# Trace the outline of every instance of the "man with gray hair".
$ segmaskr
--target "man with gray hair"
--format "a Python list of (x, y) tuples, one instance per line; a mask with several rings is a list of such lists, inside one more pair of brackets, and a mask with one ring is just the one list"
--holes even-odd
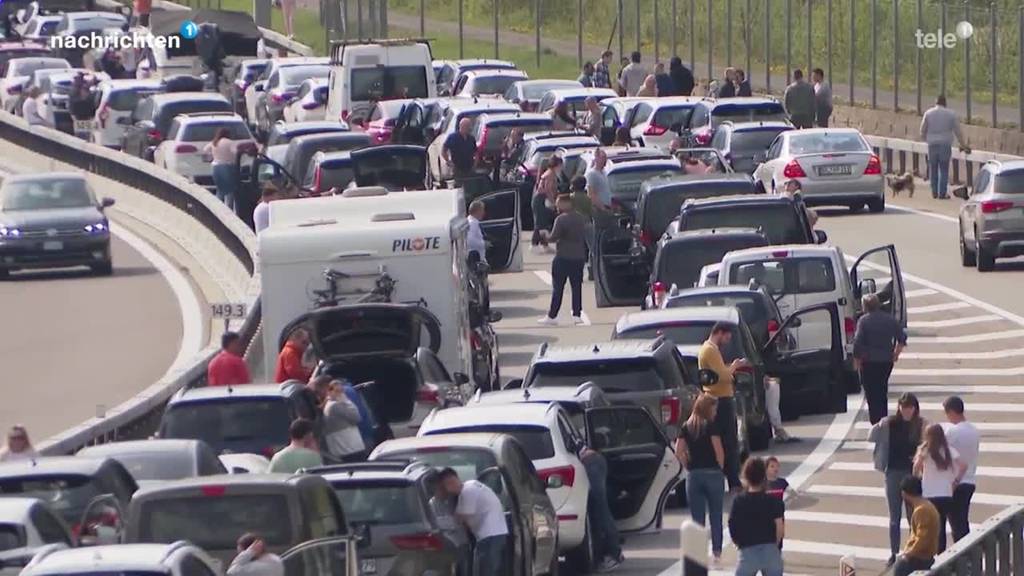
[(882, 309), (881, 302), (877, 294), (866, 294), (862, 299), (864, 314), (858, 321), (854, 338), (854, 366), (859, 374), (865, 397), (868, 405), (870, 422), (874, 425), (887, 416), (888, 381), (894, 365), (907, 343), (907, 334), (902, 324), (889, 313)]

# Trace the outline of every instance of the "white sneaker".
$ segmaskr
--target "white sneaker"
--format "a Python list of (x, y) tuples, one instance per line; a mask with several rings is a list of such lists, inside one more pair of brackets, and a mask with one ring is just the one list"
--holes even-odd
[(557, 319), (551, 318), (546, 316), (537, 320), (538, 324), (550, 326), (555, 326), (558, 324)]
[(573, 323), (578, 326), (584, 324), (584, 320), (579, 316), (573, 316)]

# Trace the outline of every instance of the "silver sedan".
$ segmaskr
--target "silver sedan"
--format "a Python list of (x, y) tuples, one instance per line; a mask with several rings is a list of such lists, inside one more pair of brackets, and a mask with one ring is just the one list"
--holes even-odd
[(880, 160), (857, 129), (822, 128), (783, 132), (773, 142), (763, 156), (756, 159), (761, 162), (754, 172), (755, 183), (766, 193), (782, 193), (788, 180), (799, 181), (801, 193), (807, 205), (845, 205), (857, 211), (866, 205), (872, 212), (883, 212), (885, 207), (884, 184)]

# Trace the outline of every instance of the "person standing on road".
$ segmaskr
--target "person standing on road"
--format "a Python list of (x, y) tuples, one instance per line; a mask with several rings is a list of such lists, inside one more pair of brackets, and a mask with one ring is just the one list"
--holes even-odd
[(673, 82), (674, 88), (674, 95), (687, 96), (691, 96), (695, 85), (695, 81), (692, 72), (682, 62), (681, 58), (677, 56), (673, 56), (670, 61), (670, 67), (669, 72)]
[(612, 88), (610, 66), (613, 55), (612, 51), (606, 49), (602, 54), (594, 68), (593, 87), (598, 88)]
[(885, 418), (873, 426), (869, 434), (869, 441), (874, 443), (873, 457), (875, 469), (884, 473), (886, 498), (888, 503), (890, 550), (891, 554), (888, 565), (893, 565), (899, 550), (903, 509), (903, 499), (900, 492), (901, 483), (908, 476), (912, 476), (913, 459), (923, 436), (924, 422), (920, 415), (920, 407), (917, 397), (911, 393), (905, 393), (898, 399), (898, 410), (896, 414)]
[(234, 332), (226, 331), (221, 335), (221, 351), (208, 363), (207, 376), (207, 385), (212, 386), (227, 386), (247, 384), (252, 381), (248, 367), (243, 357), (245, 347), (240, 335)]
[(531, 242), (531, 250), (537, 250), (542, 244), (542, 232), (550, 229), (553, 223), (553, 212), (558, 189), (558, 174), (561, 169), (563, 160), (557, 153), (547, 160), (537, 181), (531, 203), (534, 220), (534, 227)]
[(0, 453), (0, 462), (32, 461), (40, 456), (30, 442), (29, 436), (26, 427), (22, 425), (14, 425), (9, 430), (7, 436), (7, 445), (5, 450)]
[(815, 120), (815, 96), (814, 87), (805, 80), (802, 70), (796, 69), (792, 73), (793, 80), (786, 89), (784, 95), (784, 107), (792, 122), (796, 128), (812, 128)]
[(959, 453), (948, 445), (942, 426), (938, 424), (931, 424), (926, 429), (923, 441), (918, 449), (914, 463), (914, 474), (922, 480), (922, 495), (935, 506), (939, 514), (939, 532), (938, 553), (944, 552), (946, 546), (946, 523), (953, 505), (953, 490), (966, 471), (966, 466), (959, 460)]
[(674, 95), (675, 89), (671, 78), (666, 71), (664, 62), (658, 62), (655, 67), (655, 73), (654, 73), (657, 89), (657, 95), (661, 97), (666, 97)]
[(611, 188), (605, 169), (607, 162), (607, 155), (603, 148), (597, 148), (594, 153), (593, 161), (584, 176), (586, 181), (586, 191), (591, 203), (591, 222), (588, 228), (588, 241), (590, 262), (589, 267), (591, 280), (593, 275), (595, 247), (603, 231), (615, 225), (615, 215), (613, 211)]
[(237, 542), (237, 555), (232, 561), (226, 572), (227, 576), (284, 576), (285, 572), (284, 565), (281, 559), (276, 555), (266, 552), (266, 545), (262, 538), (252, 533), (248, 533), (241, 536)]
[(461, 481), (456, 471), (451, 468), (444, 468), (439, 474), (439, 479), (448, 494), (458, 499), (455, 510), (457, 516), (475, 537), (472, 574), (482, 576), (501, 574), (508, 534), (504, 511), (501, 501), (490, 487), (476, 480)]
[(279, 195), (279, 191), (275, 185), (271, 183), (266, 183), (261, 191), (261, 202), (257, 204), (253, 212), (253, 219), (254, 231), (258, 234), (270, 226), (270, 203), (278, 199)]
[(966, 466), (966, 470), (959, 482), (955, 486), (953, 492), (953, 504), (949, 516), (954, 542), (963, 538), (970, 532), (969, 515), (971, 500), (975, 490), (977, 464), (980, 448), (980, 436), (976, 427), (966, 419), (963, 399), (957, 396), (951, 396), (942, 403), (947, 420), (951, 425), (945, 431), (946, 439), (951, 449), (955, 450), (959, 453), (961, 462)]
[(472, 121), (468, 118), (464, 118), (459, 121), (458, 130), (447, 138), (442, 149), (442, 155), (444, 159), (452, 169), (453, 176), (458, 179), (473, 176), (477, 146), (476, 140), (471, 133)]
[[(784, 193), (791, 198), (795, 198), (796, 195), (802, 192), (802, 186), (799, 180), (795, 179), (789, 179), (784, 186)], [(801, 203), (805, 214), (812, 229), (814, 228), (819, 218), (817, 212), (803, 203)]]
[(739, 550), (739, 559), (735, 572), (735, 576), (756, 576), (759, 572), (764, 576), (782, 576), (784, 572), (782, 555), (779, 545), (784, 538), (785, 526), (784, 518), (785, 508), (784, 502), (766, 492), (766, 464), (761, 458), (752, 457), (747, 460), (743, 469), (743, 476), (745, 491), (733, 500), (728, 524), (732, 540)]
[(729, 67), (724, 70), (724, 79), (715, 89), (714, 93), (717, 98), (727, 98), (736, 96), (736, 91), (735, 80), (736, 82), (735, 68)]
[(607, 490), (608, 464), (606, 458), (599, 452), (584, 444), (578, 452), (578, 456), (585, 469), (590, 487), (587, 497), (587, 510), (593, 523), (594, 533), (594, 557), (597, 562), (595, 572), (604, 573), (613, 571), (625, 561), (621, 546), (620, 535), (611, 510)]
[(570, 283), (573, 324), (582, 326), (582, 287), (584, 268), (586, 261), (586, 233), (587, 223), (584, 217), (574, 210), (570, 195), (560, 195), (557, 201), (558, 216), (550, 233), (542, 231), (542, 238), (545, 243), (556, 242), (556, 254), (551, 264), (552, 287), (551, 303), (547, 316), (541, 318), (538, 322), (545, 325), (556, 325), (558, 314), (560, 310), (566, 281)]
[(687, 469), (686, 496), (693, 521), (703, 526), (709, 525), (712, 544), (713, 564), (718, 565), (721, 561), (724, 535), (723, 530), (723, 517), (725, 486), (723, 471), (725, 456), (722, 440), (722, 432), (716, 421), (718, 399), (709, 394), (703, 392), (695, 402), (690, 416), (680, 427), (680, 432), (675, 444), (675, 454)]
[(749, 81), (746, 77), (744, 69), (736, 69), (735, 73), (736, 81), (736, 96), (741, 97), (748, 97), (752, 96), (752, 89)]
[(41, 93), (39, 86), (32, 86), (29, 90), (22, 105), (21, 112), (23, 118), (28, 122), (30, 126), (39, 126), (52, 127), (47, 119), (39, 113), (38, 99)]
[(765, 407), (769, 417), (769, 421), (772, 427), (774, 439), (778, 443), (784, 443), (799, 442), (800, 439), (789, 434), (782, 424), (782, 418), (780, 409), (781, 395), (781, 382), (779, 378), (775, 377), (764, 377), (765, 395)]
[(830, 117), (833, 111), (833, 100), (831, 84), (825, 81), (825, 75), (823, 69), (819, 68), (815, 68), (812, 73), (812, 77), (815, 96), (815, 125), (818, 127), (828, 127)]
[(234, 212), (236, 205), (236, 197), (238, 185), (238, 172), (237, 168), (238, 148), (239, 143), (229, 138), (229, 130), (225, 126), (217, 129), (213, 140), (204, 147), (203, 154), (212, 160), (212, 175), (217, 191), (217, 197), (230, 209)]
[(717, 398), (716, 427), (721, 432), (725, 454), (724, 472), (731, 492), (740, 489), (738, 440), (737, 433), (737, 416), (734, 398), (734, 374), (736, 370), (749, 365), (745, 359), (737, 358), (727, 365), (721, 350), (728, 348), (733, 336), (729, 325), (717, 323), (712, 328), (709, 337), (701, 346), (698, 353), (698, 369), (713, 371), (717, 377), (717, 382), (703, 390)]
[(333, 460), (345, 462), (357, 462), (366, 459), (366, 447), (359, 426), (361, 419), (361, 415), (357, 407), (344, 392), (344, 382), (334, 380), (329, 384), (327, 394), (327, 401), (323, 408), (324, 426), (324, 450)]
[(323, 461), (318, 449), (313, 423), (306, 419), (300, 418), (293, 421), (289, 427), (290, 444), (279, 451), (272, 458), (267, 472), (274, 473), (287, 473), (292, 474), (302, 469), (323, 466)]
[(907, 334), (900, 322), (887, 312), (881, 309), (881, 303), (877, 294), (868, 294), (861, 299), (865, 313), (858, 321), (854, 338), (853, 360), (855, 369), (859, 374), (866, 401), (868, 405), (870, 422), (875, 425), (888, 414), (888, 381), (894, 366), (907, 343)]
[(942, 528), (938, 511), (932, 503), (922, 496), (922, 482), (920, 478), (909, 476), (904, 478), (900, 487), (901, 497), (912, 510), (910, 523), (911, 533), (906, 546), (895, 562), (893, 570), (894, 576), (908, 576), (916, 571), (927, 570), (933, 565), (938, 549), (939, 533)]
[(296, 328), (289, 336), (278, 356), (274, 378), (276, 383), (282, 383), (289, 380), (297, 380), (306, 383), (310, 378), (313, 371), (312, 367), (305, 365), (303, 358), (310, 343), (310, 334), (305, 328)]
[(619, 76), (619, 84), (621, 89), (625, 96), (637, 96), (637, 94), (643, 86), (648, 74), (647, 70), (641, 63), (641, 53), (635, 50), (631, 55), (629, 64), (624, 67)]
[(969, 148), (965, 143), (957, 113), (947, 107), (947, 101), (945, 95), (939, 95), (936, 100), (936, 104), (924, 113), (920, 127), (920, 137), (928, 146), (928, 174), (933, 198), (942, 199), (948, 198), (949, 165), (952, 155), (952, 145), (955, 137), (962, 150), (969, 152)]
[(590, 88), (594, 87), (594, 78), (595, 70), (594, 66), (590, 61), (586, 61), (583, 66), (581, 75), (577, 79), (582, 85), (583, 87)]

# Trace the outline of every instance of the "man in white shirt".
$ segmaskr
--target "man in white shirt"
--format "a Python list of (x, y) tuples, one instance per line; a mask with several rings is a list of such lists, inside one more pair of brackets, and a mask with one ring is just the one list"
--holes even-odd
[(961, 480), (954, 488), (952, 509), (950, 515), (950, 521), (954, 542), (966, 536), (969, 531), (969, 514), (971, 499), (975, 491), (976, 473), (980, 442), (980, 436), (976, 427), (967, 420), (964, 414), (965, 409), (963, 399), (953, 395), (943, 402), (943, 408), (950, 425), (945, 427), (946, 439), (951, 449), (959, 453), (959, 459), (967, 468)]
[(479, 200), (474, 200), (469, 206), (467, 220), (469, 227), (467, 235), (467, 248), (470, 253), (475, 252), (479, 255), (480, 261), (486, 263), (486, 241), (481, 228), (481, 222), (485, 215), (485, 206), (483, 202)]
[(254, 231), (258, 234), (269, 226), (270, 222), (270, 217), (269, 213), (270, 207), (270, 203), (278, 198), (278, 189), (272, 184), (268, 184), (263, 187), (261, 194), (261, 201), (255, 208), (253, 213)]
[(38, 98), (41, 93), (39, 87), (32, 87), (28, 93), (22, 106), (22, 117), (32, 126), (38, 125), (41, 126), (50, 126), (49, 122), (39, 113)]
[(439, 473), (439, 478), (445, 490), (453, 496), (457, 497), (456, 515), (468, 528), (473, 534), (476, 541), (474, 552), (474, 565), (473, 574), (483, 576), (503, 573), (502, 565), (508, 533), (503, 507), (499, 499), (492, 489), (477, 480), (461, 481), (456, 471), (451, 468), (446, 468)]
[(285, 576), (284, 564), (278, 556), (266, 552), (264, 541), (255, 534), (247, 533), (240, 537), (237, 542), (238, 555), (234, 558), (226, 573), (229, 576)]

